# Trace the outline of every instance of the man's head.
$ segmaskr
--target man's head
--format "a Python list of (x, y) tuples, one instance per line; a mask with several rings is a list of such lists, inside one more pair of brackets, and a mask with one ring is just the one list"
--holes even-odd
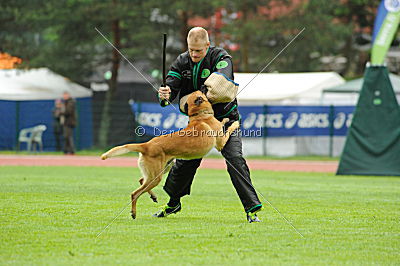
[(69, 93), (70, 92), (65, 91), (63, 94), (63, 98), (65, 101), (70, 99), (71, 97)]
[(208, 48), (210, 44), (207, 31), (204, 28), (200, 27), (195, 27), (190, 30), (188, 34), (187, 39), (189, 54), (193, 62), (196, 63), (200, 62), (206, 55)]

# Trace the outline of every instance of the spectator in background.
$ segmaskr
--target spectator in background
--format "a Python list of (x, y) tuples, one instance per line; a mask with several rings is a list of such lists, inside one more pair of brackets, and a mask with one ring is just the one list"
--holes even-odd
[(64, 92), (63, 95), (63, 102), (64, 108), (62, 113), (61, 113), (64, 117), (63, 131), (64, 135), (64, 154), (68, 154), (72, 155), (76, 152), (75, 151), (73, 136), (73, 131), (76, 125), (76, 117), (75, 104), (75, 100), (71, 98), (70, 94), (68, 92)]
[(64, 111), (64, 106), (61, 99), (56, 99), (55, 101), (55, 105), (52, 111), (53, 117), (53, 132), (55, 137), (56, 143), (56, 151), (61, 151), (61, 139), (63, 132), (64, 117), (62, 114)]

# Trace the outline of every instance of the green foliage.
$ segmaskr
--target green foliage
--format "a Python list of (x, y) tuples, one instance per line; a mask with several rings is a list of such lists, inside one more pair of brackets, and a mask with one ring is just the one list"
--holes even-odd
[[(348, 57), (348, 64), (353, 63), (351, 55), (361, 53), (350, 46), (350, 51), (342, 52), (347, 48), (345, 45), (347, 41), (353, 42), (354, 34), (364, 27), (372, 27), (376, 5), (372, 0), (355, 1), (351, 0), (342, 2), (313, 0), (307, 1), (268, 1), (247, 3), (237, 0), (229, 1), (232, 12), (239, 12), (243, 15), (223, 29), (233, 35), (235, 41), (241, 45), (241, 50), (233, 53), (238, 60), (239, 66), (239, 71), (246, 71), (257, 72), (270, 61), (305, 27), (305, 30), (271, 65), (265, 72), (277, 71), (282, 72), (316, 71), (321, 71), (322, 65), (321, 60), (322, 56), (343, 56)], [(284, 13), (277, 13), (276, 5), (280, 6)], [(347, 20), (347, 16), (351, 17), (351, 21)], [(245, 54), (242, 50), (250, 50)], [(259, 11), (263, 8), (264, 12)]]
[[(285, 264), (318, 265), (324, 264), (335, 265), (397, 264), (398, 259), (399, 237), (399, 179), (387, 177), (336, 177), (331, 174), (252, 171), (252, 177), (255, 187), (301, 231), (305, 238), (301, 238), (262, 198), (264, 209), (259, 215), (263, 221), (256, 224), (247, 224), (244, 212), (226, 171), (200, 169), (192, 189), (192, 195), (184, 198), (182, 212), (163, 219), (157, 219), (150, 216), (162, 206), (154, 204), (146, 193), (138, 201), (138, 218), (134, 222), (129, 215), (129, 206), (97, 239), (96, 237), (130, 201), (130, 192), (138, 186), (139, 169), (133, 168), (83, 167), (2, 167), (0, 169), (0, 197), (1, 205), (0, 216), (2, 243), (0, 261), (1, 265), (41, 264), (85, 264), (185, 265), (190, 264), (215, 265)], [(161, 203), (167, 202), (167, 196), (160, 186), (155, 189)]]
[(142, 1), (109, 1), (79, 0), (61, 1), (51, 0), (40, 4), (36, 1), (16, 1), (16, 3), (5, 3), (5, 11), (0, 19), (2, 29), (0, 37), (2, 41), (1, 49), (12, 54), (23, 58), (25, 66), (34, 67), (46, 66), (57, 72), (77, 81), (86, 81), (96, 66), (110, 62), (113, 49), (96, 31), (95, 26), (112, 42), (112, 20), (120, 20), (122, 36), (122, 52), (126, 53), (128, 57), (136, 56), (140, 59), (146, 58), (146, 53), (150, 47), (143, 44), (149, 40), (144, 38), (142, 30), (147, 31), (146, 26), (140, 27), (149, 17), (150, 10), (146, 9)]
[(113, 49), (95, 30), (96, 26), (112, 43), (112, 21), (119, 20), (121, 36), (121, 52), (133, 61), (144, 60), (149, 60), (154, 68), (160, 68), (161, 62), (162, 33), (169, 33), (168, 53), (173, 54), (169, 61), (179, 53), (185, 50), (186, 34), (189, 29), (187, 23), (189, 18), (196, 15), (210, 16), (214, 9), (205, 1), (175, 1), (171, 3), (163, 1), (140, 1), (116, 0), (112, 1), (74, 0), (65, 1), (51, 0), (44, 3), (40, 1), (24, 1), (2, 1), (2, 12), (0, 16), (0, 30), (1, 49), (15, 56), (23, 57), (24, 66), (35, 67), (46, 66), (57, 72), (77, 81), (86, 81), (96, 66), (112, 62)]
[(286, 45), (303, 27), (305, 30), (284, 52), (275, 66), (277, 71), (281, 68), (287, 71), (292, 72), (321, 71), (321, 64), (320, 60), (322, 56), (338, 55), (346, 37), (351, 36), (351, 31), (343, 24), (335, 22), (335, 18), (332, 14), (335, 8), (335, 1), (323, 1), (311, 0), (307, 3), (294, 9), (288, 18), (282, 18), (281, 22), (285, 23), (287, 28), (286, 32), (274, 48), (275, 54), (277, 48), (280, 49)]

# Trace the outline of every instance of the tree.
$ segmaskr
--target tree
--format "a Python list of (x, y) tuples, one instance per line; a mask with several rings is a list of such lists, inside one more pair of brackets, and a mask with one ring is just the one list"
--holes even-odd
[(355, 37), (359, 34), (366, 32), (372, 35), (372, 29), (376, 15), (377, 9), (379, 2), (374, 0), (343, 0), (340, 4), (336, 4), (333, 15), (339, 20), (341, 24), (346, 26), (349, 33), (345, 39), (345, 43), (340, 52), (347, 58), (347, 62), (342, 74), (348, 76), (357, 76), (362, 75), (366, 62), (369, 58), (370, 51), (360, 51), (355, 48)]
[(371, 29), (375, 17), (376, 1), (368, 0), (321, 1), (317, 0), (294, 0), (290, 1), (278, 0), (265, 0), (260, 2), (232, 0), (224, 2), (228, 12), (238, 14), (237, 18), (226, 24), (223, 30), (232, 41), (240, 45), (240, 50), (231, 52), (238, 61), (238, 71), (247, 71), (258, 72), (284, 48), (304, 26), (305, 31), (285, 49), (279, 57), (270, 65), (266, 71), (294, 72), (303, 71), (320, 71), (324, 68), (321, 59), (328, 57), (336, 57), (341, 56), (347, 59), (344, 69), (341, 74), (352, 75), (363, 70), (368, 51), (358, 51), (354, 45), (354, 35)]
[(291, 72), (317, 71), (321, 71), (322, 67), (321, 58), (333, 55), (337, 55), (343, 46), (344, 40), (351, 32), (346, 25), (339, 22), (334, 16), (334, 11), (337, 6), (336, 1), (326, 1), (310, 0), (294, 8), (286, 17), (281, 18), (281, 22), (285, 22), (287, 29), (278, 43), (281, 48), (294, 37), (294, 34), (304, 27), (305, 30), (285, 51), (277, 66)]
[[(235, 19), (234, 19), (228, 24), (226, 24), (223, 30), (231, 41), (240, 45), (240, 49), (237, 51), (231, 51), (237, 63), (237, 67), (239, 71), (250, 72), (257, 72), (257, 64), (262, 60), (256, 50), (261, 50), (266, 49), (264, 45), (268, 40), (273, 38), (278, 26), (275, 22), (264, 15), (260, 9), (268, 9), (270, 3), (275, 1), (270, 0), (256, 1), (245, 0), (241, 1), (236, 0), (232, 1), (224, 1), (226, 9), (229, 14), (234, 14)], [(263, 47), (256, 48), (261, 45)]]

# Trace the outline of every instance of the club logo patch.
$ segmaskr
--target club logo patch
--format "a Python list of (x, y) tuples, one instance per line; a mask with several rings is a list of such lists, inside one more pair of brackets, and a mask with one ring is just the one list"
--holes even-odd
[(227, 67), (228, 65), (229, 64), (225, 61), (220, 61), (216, 66), (217, 69), (222, 69)]
[(208, 69), (204, 69), (201, 74), (201, 78), (207, 78), (210, 74), (210, 70)]

